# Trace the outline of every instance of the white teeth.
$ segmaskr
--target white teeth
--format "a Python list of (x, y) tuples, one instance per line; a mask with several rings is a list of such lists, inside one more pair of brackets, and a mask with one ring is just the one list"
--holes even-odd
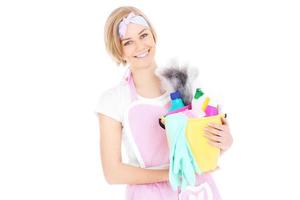
[(148, 56), (148, 51), (146, 51), (146, 52), (135, 57), (140, 58), (142, 58), (146, 56), (147, 54)]

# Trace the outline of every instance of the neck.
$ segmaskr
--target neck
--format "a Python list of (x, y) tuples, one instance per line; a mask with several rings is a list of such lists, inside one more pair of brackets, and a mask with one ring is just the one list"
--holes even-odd
[(159, 78), (155, 75), (155, 70), (157, 66), (155, 62), (154, 64), (148, 67), (144, 67), (138, 68), (132, 67), (131, 70), (135, 86), (138, 93), (143, 95), (144, 96), (156, 96), (161, 94), (164, 92), (161, 88), (161, 82)]

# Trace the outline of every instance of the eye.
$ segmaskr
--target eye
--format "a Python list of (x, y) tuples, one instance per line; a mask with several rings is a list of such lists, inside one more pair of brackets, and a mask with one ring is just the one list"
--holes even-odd
[(142, 39), (148, 36), (148, 33), (145, 33), (141, 35), (140, 38)]
[(126, 42), (122, 45), (127, 46), (133, 43), (132, 42), (132, 41), (128, 41)]

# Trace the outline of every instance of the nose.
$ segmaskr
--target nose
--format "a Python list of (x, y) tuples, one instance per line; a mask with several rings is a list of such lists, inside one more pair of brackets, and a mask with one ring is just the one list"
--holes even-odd
[(136, 44), (136, 52), (137, 52), (141, 51), (145, 49), (145, 44), (141, 41), (137, 41)]

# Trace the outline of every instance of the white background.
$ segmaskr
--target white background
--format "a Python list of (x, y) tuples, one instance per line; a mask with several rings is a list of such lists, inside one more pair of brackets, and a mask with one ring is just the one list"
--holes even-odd
[(0, 200), (17, 199), (90, 199), (123, 199), (124, 186), (111, 186), (106, 183), (102, 174), (99, 151), (99, 128), (94, 109), (102, 91), (117, 83), (122, 75), (122, 68), (115, 65), (104, 49), (103, 30), (105, 21), (111, 11), (120, 5), (133, 5), (144, 11), (154, 25), (158, 35), (157, 62), (161, 65), (171, 58), (176, 57), (199, 68), (201, 83), (221, 99), (228, 116), (234, 141), (232, 148), (223, 155), (220, 162), (221, 169), (213, 175), (224, 200), (277, 199), (300, 199), (299, 186), (300, 170), (299, 159), (299, 94), (300, 40), (300, 8), (296, 1), (259, 0), (243, 1), (236, 0), (224, 1), (170, 1), (70, 1), (64, 0), (42, 1), (10, 1), (0, 2)]

